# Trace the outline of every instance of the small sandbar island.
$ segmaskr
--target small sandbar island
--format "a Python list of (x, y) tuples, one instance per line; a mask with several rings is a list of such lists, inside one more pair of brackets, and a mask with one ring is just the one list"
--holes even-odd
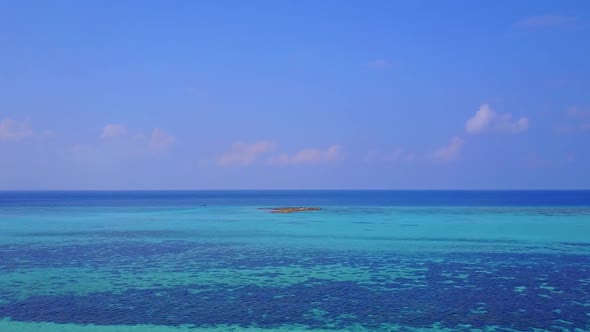
[(264, 208), (270, 210), (271, 213), (279, 213), (283, 214), (292, 213), (304, 212), (313, 211), (318, 211), (322, 209), (318, 207), (281, 207), (277, 208)]

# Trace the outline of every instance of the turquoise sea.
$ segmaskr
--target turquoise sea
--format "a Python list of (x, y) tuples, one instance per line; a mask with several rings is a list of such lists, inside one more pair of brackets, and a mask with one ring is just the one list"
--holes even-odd
[[(156, 332), (201, 331), (590, 331), (590, 191), (207, 191), (71, 192), (0, 192), (0, 331), (73, 331), (78, 332), (149, 331)], [(274, 214), (265, 208), (282, 206), (318, 206), (323, 210), (288, 214)]]

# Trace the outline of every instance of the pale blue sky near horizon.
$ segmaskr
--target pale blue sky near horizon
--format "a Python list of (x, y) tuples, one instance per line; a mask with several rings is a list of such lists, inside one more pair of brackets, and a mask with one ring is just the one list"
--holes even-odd
[(0, 9), (0, 190), (13, 189), (590, 189), (590, 2), (584, 1), (70, 1), (2, 1)]

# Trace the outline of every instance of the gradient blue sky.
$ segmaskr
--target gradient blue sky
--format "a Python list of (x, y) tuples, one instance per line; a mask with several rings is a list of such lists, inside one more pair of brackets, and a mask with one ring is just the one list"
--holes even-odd
[(0, 6), (0, 189), (573, 189), (590, 188), (590, 1), (534, 1), (3, 1)]

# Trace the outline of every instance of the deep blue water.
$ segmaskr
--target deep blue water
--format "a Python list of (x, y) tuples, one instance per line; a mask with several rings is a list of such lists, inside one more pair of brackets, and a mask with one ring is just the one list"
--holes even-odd
[(282, 206), (310, 205), (329, 206), (339, 205), (350, 206), (545, 206), (590, 206), (590, 190), (565, 191), (527, 191), (521, 190), (499, 191), (452, 191), (440, 190), (424, 191), (402, 190), (357, 190), (341, 191), (319, 190), (315, 191), (305, 190), (286, 190), (284, 191), (0, 191), (0, 206), (193, 206), (203, 204), (209, 205)]

